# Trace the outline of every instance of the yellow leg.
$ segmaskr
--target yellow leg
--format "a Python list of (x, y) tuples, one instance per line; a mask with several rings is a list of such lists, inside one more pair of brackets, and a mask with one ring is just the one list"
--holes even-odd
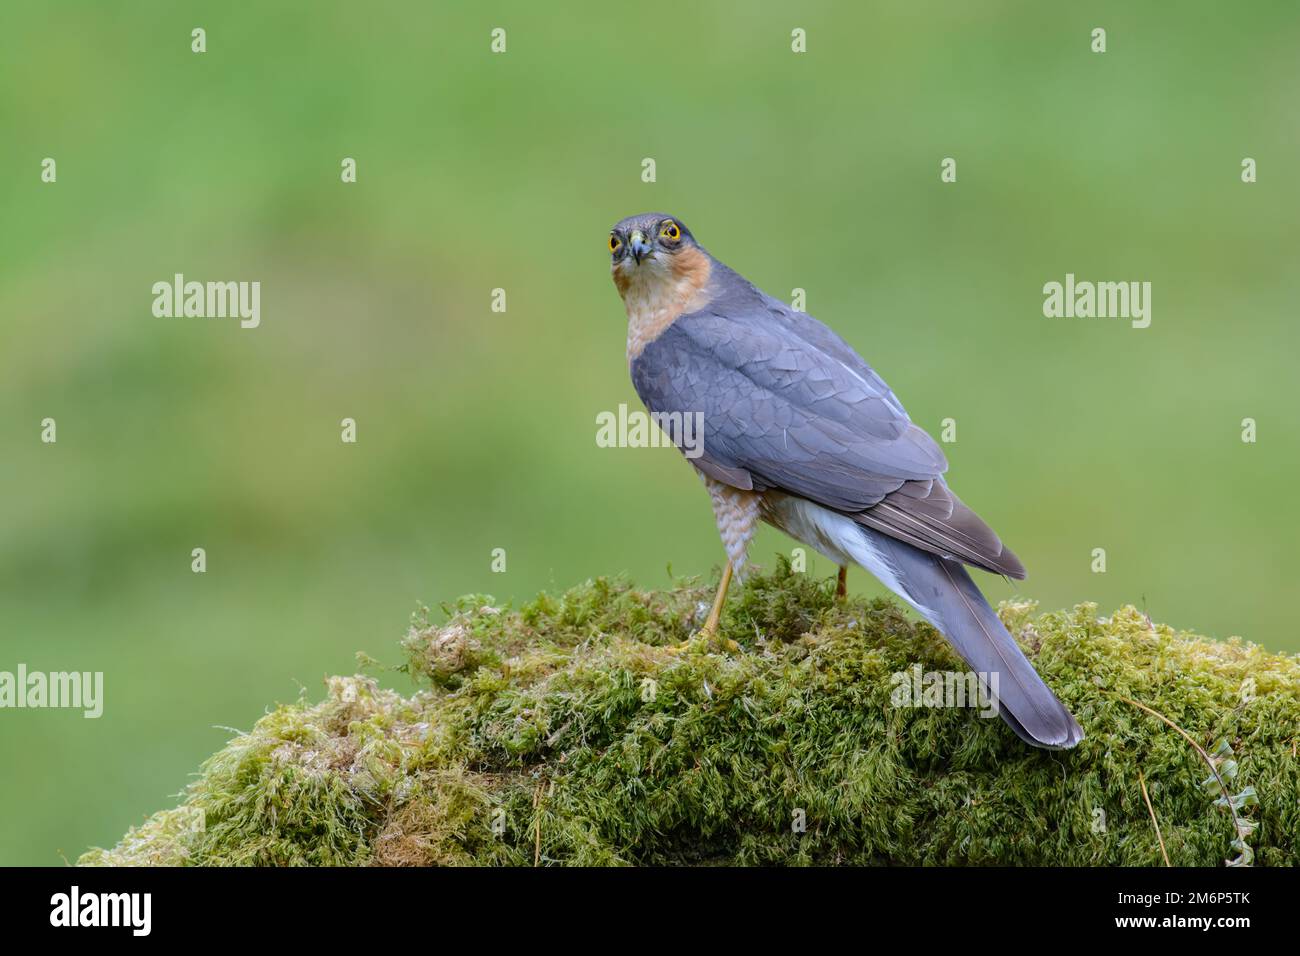
[[(715, 638), (726, 596), (733, 573), (731, 565), (729, 561), (724, 569), (718, 589), (710, 612), (702, 628), (691, 638), (681, 644), (668, 648), (671, 654), (685, 654), (690, 648), (695, 637), (704, 637), (707, 644), (712, 644)], [(740, 651), (740, 645), (731, 639), (722, 643), (723, 649), (733, 652)]]
[(842, 566), (839, 568), (836, 593), (836, 598), (841, 601), (846, 600), (847, 590), (847, 566)]
[(733, 572), (730, 561), (728, 561), (723, 571), (721, 579), (711, 610), (701, 631), (705, 637), (711, 639), (716, 632)]

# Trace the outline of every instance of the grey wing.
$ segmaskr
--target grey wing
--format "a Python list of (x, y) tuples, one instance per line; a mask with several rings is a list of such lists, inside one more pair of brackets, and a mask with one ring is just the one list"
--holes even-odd
[(703, 453), (693, 463), (711, 476), (740, 488), (780, 489), (849, 515), (861, 523), (926, 550), (1015, 577), (1024, 577), (1024, 568), (994, 533), (948, 489), (942, 477), (948, 463), (931, 437), (912, 423), (888, 386), (841, 338), (810, 316), (792, 312), (750, 287), (748, 294), (717, 301), (704, 310), (679, 318), (632, 363), (634, 387), (651, 412), (699, 413), (703, 420)]

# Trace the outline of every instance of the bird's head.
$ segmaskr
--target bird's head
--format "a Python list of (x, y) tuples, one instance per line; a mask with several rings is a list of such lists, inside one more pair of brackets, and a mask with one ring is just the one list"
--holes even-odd
[(705, 255), (686, 226), (678, 218), (660, 213), (647, 213), (624, 218), (611, 229), (607, 245), (611, 256), (611, 275), (625, 301), (631, 290), (647, 293), (676, 286), (686, 275), (698, 271)]

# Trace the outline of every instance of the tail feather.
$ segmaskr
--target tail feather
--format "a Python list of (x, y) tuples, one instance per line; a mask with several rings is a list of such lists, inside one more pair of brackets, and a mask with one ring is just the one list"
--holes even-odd
[(975, 673), (997, 676), (996, 696), (998, 713), (1022, 740), (1034, 746), (1052, 749), (1071, 748), (1084, 738), (1082, 729), (1041, 678), (993, 611), (961, 563), (921, 549), (805, 499), (768, 490), (760, 503), (764, 519), (843, 565), (852, 562), (864, 567), (935, 626)]
[(998, 674), (996, 696), (999, 714), (1024, 742), (1047, 749), (1067, 749), (1082, 741), (1084, 733), (1075, 719), (1042, 680), (981, 593), (961, 563), (935, 555), (864, 527), (865, 550), (854, 558), (934, 625), (973, 671), (987, 675)]

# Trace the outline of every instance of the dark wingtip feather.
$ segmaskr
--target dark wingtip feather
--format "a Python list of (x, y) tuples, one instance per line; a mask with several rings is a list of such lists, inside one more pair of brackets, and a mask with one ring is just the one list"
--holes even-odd
[(1027, 576), (1027, 572), (1022, 562), (1011, 550), (1004, 545), (1000, 554), (997, 559), (998, 568), (999, 572), (1014, 580), (1024, 580)]

